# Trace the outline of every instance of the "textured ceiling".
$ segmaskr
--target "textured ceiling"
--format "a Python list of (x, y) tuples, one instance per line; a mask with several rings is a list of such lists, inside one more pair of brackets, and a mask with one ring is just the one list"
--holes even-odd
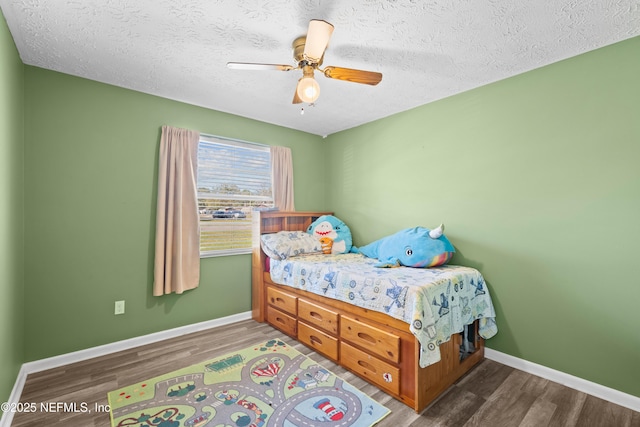
[[(629, 38), (640, 35), (640, 0), (308, 0), (0, 0), (0, 5), (24, 63), (324, 136)], [(309, 19), (325, 19), (335, 27), (323, 64), (381, 72), (385, 76), (377, 87), (329, 79), (315, 73), (322, 91), (315, 106), (305, 106), (305, 115), (300, 114), (301, 106), (290, 104), (301, 72), (227, 70), (227, 61), (294, 64), (290, 43), (298, 36), (306, 34)]]

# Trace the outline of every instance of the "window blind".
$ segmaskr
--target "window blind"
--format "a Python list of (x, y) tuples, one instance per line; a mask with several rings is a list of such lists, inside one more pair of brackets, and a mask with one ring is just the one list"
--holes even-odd
[(270, 161), (270, 152), (268, 146), (220, 137), (202, 135), (199, 143), (197, 180), (201, 235), (200, 244), (201, 257), (247, 253), (251, 252), (251, 216), (254, 209), (268, 209), (273, 207)]

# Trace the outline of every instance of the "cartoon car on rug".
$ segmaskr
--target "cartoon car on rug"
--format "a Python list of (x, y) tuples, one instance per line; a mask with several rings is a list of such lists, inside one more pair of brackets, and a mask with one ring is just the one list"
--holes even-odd
[(188, 420), (183, 424), (187, 427), (196, 427), (203, 426), (207, 421), (208, 423), (208, 418), (209, 418), (207, 414), (201, 414), (196, 417)]

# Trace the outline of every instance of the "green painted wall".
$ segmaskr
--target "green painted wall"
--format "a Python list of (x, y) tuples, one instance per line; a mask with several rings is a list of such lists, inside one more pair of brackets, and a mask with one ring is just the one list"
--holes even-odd
[[(201, 286), (181, 295), (153, 297), (152, 292), (158, 150), (161, 128), (164, 124), (198, 130), (202, 132), (267, 144), (291, 146), (294, 160), (296, 206), (298, 210), (324, 209), (324, 167), (316, 160), (324, 150), (320, 137), (38, 68), (25, 66), (25, 112), (26, 116), (25, 147), (25, 278), (26, 282), (25, 351), (27, 361), (43, 358), (250, 310), (250, 255), (203, 259), (201, 263)], [(117, 317), (113, 314), (115, 300), (126, 300), (126, 313)]]
[(24, 249), (23, 223), (24, 123), (23, 92), (24, 88), (23, 65), (19, 57), (3, 15), (0, 10), (0, 296), (0, 374), (0, 402), (7, 401), (24, 358), (23, 347), (24, 324), (23, 320), (24, 298), (23, 255)]
[(487, 342), (488, 347), (640, 397), (638, 311), (640, 296), (640, 263), (637, 258), (640, 229), (640, 37), (605, 48), (327, 137), (325, 155), (329, 158), (327, 206), (349, 224), (358, 246), (408, 226), (446, 224), (447, 234), (457, 248), (453, 262), (477, 267), (485, 275), (497, 307), (499, 334)]

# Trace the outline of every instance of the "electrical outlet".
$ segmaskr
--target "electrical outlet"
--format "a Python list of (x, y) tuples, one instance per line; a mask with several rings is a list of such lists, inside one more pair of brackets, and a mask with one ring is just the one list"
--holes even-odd
[(124, 314), (125, 312), (125, 301), (123, 300), (121, 301), (115, 301), (115, 315)]

